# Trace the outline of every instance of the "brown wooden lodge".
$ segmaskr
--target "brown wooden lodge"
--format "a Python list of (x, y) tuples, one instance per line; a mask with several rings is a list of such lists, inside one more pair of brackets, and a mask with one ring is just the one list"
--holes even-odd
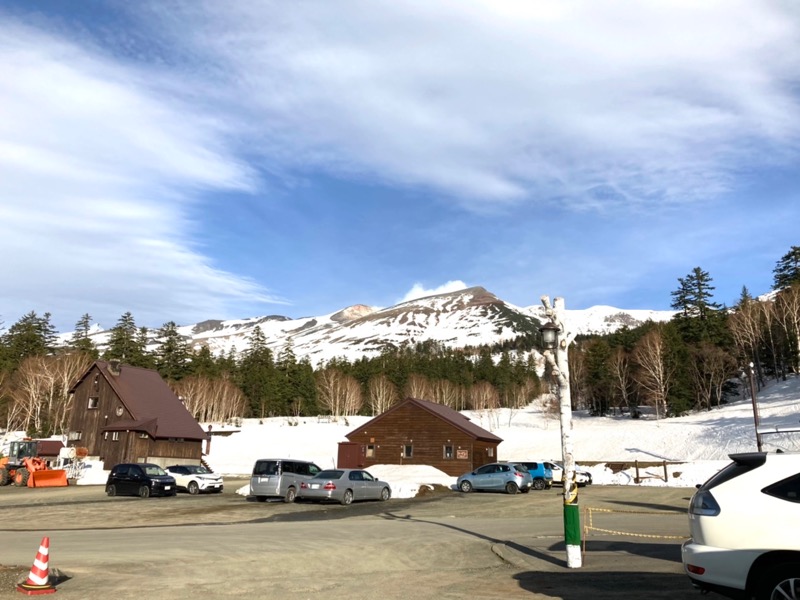
[(452, 476), (458, 476), (497, 459), (497, 448), (502, 439), (471, 422), (468, 418), (450, 407), (419, 399), (407, 398), (345, 436), (348, 441), (339, 443), (337, 466), (341, 468), (366, 468), (374, 464), (430, 465)]
[(115, 361), (106, 362), (97, 360), (68, 391), (72, 396), (72, 411), (68, 442), (68, 447), (85, 448), (89, 458), (102, 461), (106, 470), (119, 463), (132, 462), (148, 462), (158, 464), (163, 467), (178, 463), (199, 464), (202, 458), (202, 445), (208, 436), (179, 399), (155, 370), (123, 365)]

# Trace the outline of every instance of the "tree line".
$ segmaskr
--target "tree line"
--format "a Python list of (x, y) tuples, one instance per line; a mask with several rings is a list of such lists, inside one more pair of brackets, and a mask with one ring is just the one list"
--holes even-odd
[[(381, 355), (350, 361), (340, 357), (316, 366), (295, 356), (291, 340), (276, 353), (258, 326), (251, 332), (246, 350), (214, 356), (207, 346), (193, 347), (173, 321), (153, 330), (138, 326), (131, 312), (124, 313), (112, 329), (101, 354), (90, 336), (92, 318), (88, 313), (79, 318), (69, 344), (57, 344), (50, 313), (28, 313), (7, 329), (0, 327), (0, 426), (37, 435), (65, 432), (69, 423), (70, 387), (95, 359), (118, 360), (130, 366), (156, 369), (200, 422), (226, 422), (245, 417), (377, 415), (407, 396), (439, 402), (458, 410), (492, 410), (503, 407), (519, 408), (539, 399), (543, 408), (553, 411), (548, 372), (539, 380), (541, 337), (528, 331), (511, 341), (489, 346), (453, 349), (431, 341), (385, 350)], [(598, 416), (625, 410), (635, 417), (640, 406), (649, 405), (658, 418), (719, 406), (738, 393), (737, 380), (750, 375), (749, 363), (759, 389), (769, 377), (779, 379), (800, 369), (800, 247), (792, 247), (774, 269), (774, 294), (765, 299), (754, 299), (746, 288), (731, 309), (713, 301), (713, 278), (699, 266), (679, 281), (672, 295), (673, 320), (622, 329), (607, 336), (581, 336), (569, 347), (570, 375), (573, 410), (585, 409)]]
[(77, 323), (71, 341), (58, 345), (49, 312), (41, 316), (30, 311), (0, 336), (0, 427), (44, 435), (66, 431), (69, 422), (70, 388), (97, 357), (136, 367), (156, 369), (199, 422), (227, 422), (244, 417), (307, 416), (326, 414), (341, 417), (359, 414), (377, 415), (409, 395), (442, 403), (458, 410), (525, 406), (542, 394), (535, 353), (501, 350), (497, 361), (491, 347), (451, 349), (432, 342), (385, 350), (382, 354), (353, 361), (337, 358), (315, 367), (308, 360), (295, 357), (291, 340), (276, 353), (269, 346), (261, 327), (254, 327), (244, 351), (214, 356), (207, 346), (194, 347), (173, 321), (154, 331), (137, 325), (131, 312), (125, 312), (111, 330), (101, 353), (90, 337), (92, 317), (85, 313)]
[(760, 390), (768, 378), (781, 379), (800, 370), (800, 247), (794, 246), (777, 263), (773, 273), (773, 293), (756, 300), (744, 286), (736, 305), (730, 308), (713, 301), (714, 282), (708, 272), (696, 266), (687, 276), (678, 279), (678, 288), (672, 292), (672, 309), (677, 312), (670, 322), (658, 323), (650, 322), (633, 329), (624, 328), (610, 335), (582, 337), (570, 347), (571, 389), (573, 406), (600, 415), (626, 410), (635, 416), (638, 406), (649, 405), (657, 417), (680, 415), (694, 410), (711, 409), (724, 403), (749, 386), (749, 377), (754, 377), (754, 387)]

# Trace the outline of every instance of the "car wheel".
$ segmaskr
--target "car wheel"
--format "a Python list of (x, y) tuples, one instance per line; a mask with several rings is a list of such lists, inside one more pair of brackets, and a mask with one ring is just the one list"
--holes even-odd
[(471, 492), (473, 488), (471, 482), (467, 481), (462, 481), (459, 487), (459, 488), (462, 492), (467, 493)]
[(190, 481), (187, 487), (188, 493), (192, 495), (197, 495), (199, 492), (199, 486), (196, 481)]
[(505, 486), (505, 492), (511, 495), (518, 493), (518, 486), (513, 482), (507, 482)]
[(107, 496), (112, 497), (116, 495), (116, 486), (112, 484), (111, 484), (106, 487), (106, 492)]
[(545, 489), (546, 485), (545, 481), (542, 479), (535, 479), (533, 482), (533, 488), (537, 490), (541, 490)]
[(380, 497), (381, 501), (386, 501), (390, 499), (391, 493), (390, 489), (388, 487), (384, 487), (381, 492), (381, 496)]
[(292, 503), (295, 502), (296, 496), (296, 489), (293, 487), (289, 487), (284, 498), (284, 502), (288, 503)]
[(142, 485), (139, 489), (138, 494), (141, 498), (148, 498), (150, 495), (150, 490), (148, 486), (147, 486)]
[(341, 500), (341, 504), (344, 505), (349, 505), (352, 503), (353, 499), (353, 494), (352, 490), (347, 490), (346, 489)]
[(760, 584), (756, 591), (755, 600), (788, 600), (800, 598), (800, 563), (783, 563), (775, 566), (765, 572)]

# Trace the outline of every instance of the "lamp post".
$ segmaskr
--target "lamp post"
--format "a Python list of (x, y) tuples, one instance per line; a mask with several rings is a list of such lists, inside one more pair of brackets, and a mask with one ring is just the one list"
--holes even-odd
[(758, 452), (762, 452), (762, 440), (760, 432), (759, 434), (760, 420), (756, 395), (755, 375), (754, 368), (754, 363), (750, 362), (747, 368), (746, 376), (749, 380), (750, 391), (753, 410), (755, 430), (756, 430), (756, 439)]
[(568, 347), (575, 335), (567, 331), (564, 325), (564, 298), (555, 298), (552, 307), (548, 296), (542, 296), (541, 300), (549, 320), (540, 329), (544, 346), (544, 355), (556, 379), (558, 390), (563, 469), (563, 485), (564, 527), (567, 565), (570, 569), (582, 567), (580, 517), (578, 503), (578, 489), (575, 473), (575, 463), (572, 444), (572, 416), (569, 377), (568, 354)]

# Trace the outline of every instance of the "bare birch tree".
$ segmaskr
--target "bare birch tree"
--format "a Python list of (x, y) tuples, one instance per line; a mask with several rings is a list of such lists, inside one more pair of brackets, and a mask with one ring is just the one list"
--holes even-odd
[(408, 378), (404, 388), (404, 396), (419, 399), (431, 399), (433, 395), (431, 383), (429, 379), (423, 375), (416, 373), (411, 373)]
[(800, 359), (800, 284), (794, 284), (787, 289), (782, 290), (777, 296), (775, 301), (776, 313), (778, 320), (782, 327), (786, 339), (793, 348), (793, 352), (789, 354), (794, 358), (789, 366), (793, 373), (797, 373), (800, 369), (798, 362)]
[(368, 400), (369, 406), (373, 415), (381, 414), (387, 410), (397, 401), (398, 397), (397, 387), (392, 382), (385, 374), (380, 374), (369, 379), (368, 386)]
[(667, 364), (666, 347), (661, 326), (657, 325), (639, 340), (632, 355), (636, 364), (635, 378), (646, 399), (654, 406), (657, 420), (666, 413), (667, 399), (672, 382), (674, 368)]

